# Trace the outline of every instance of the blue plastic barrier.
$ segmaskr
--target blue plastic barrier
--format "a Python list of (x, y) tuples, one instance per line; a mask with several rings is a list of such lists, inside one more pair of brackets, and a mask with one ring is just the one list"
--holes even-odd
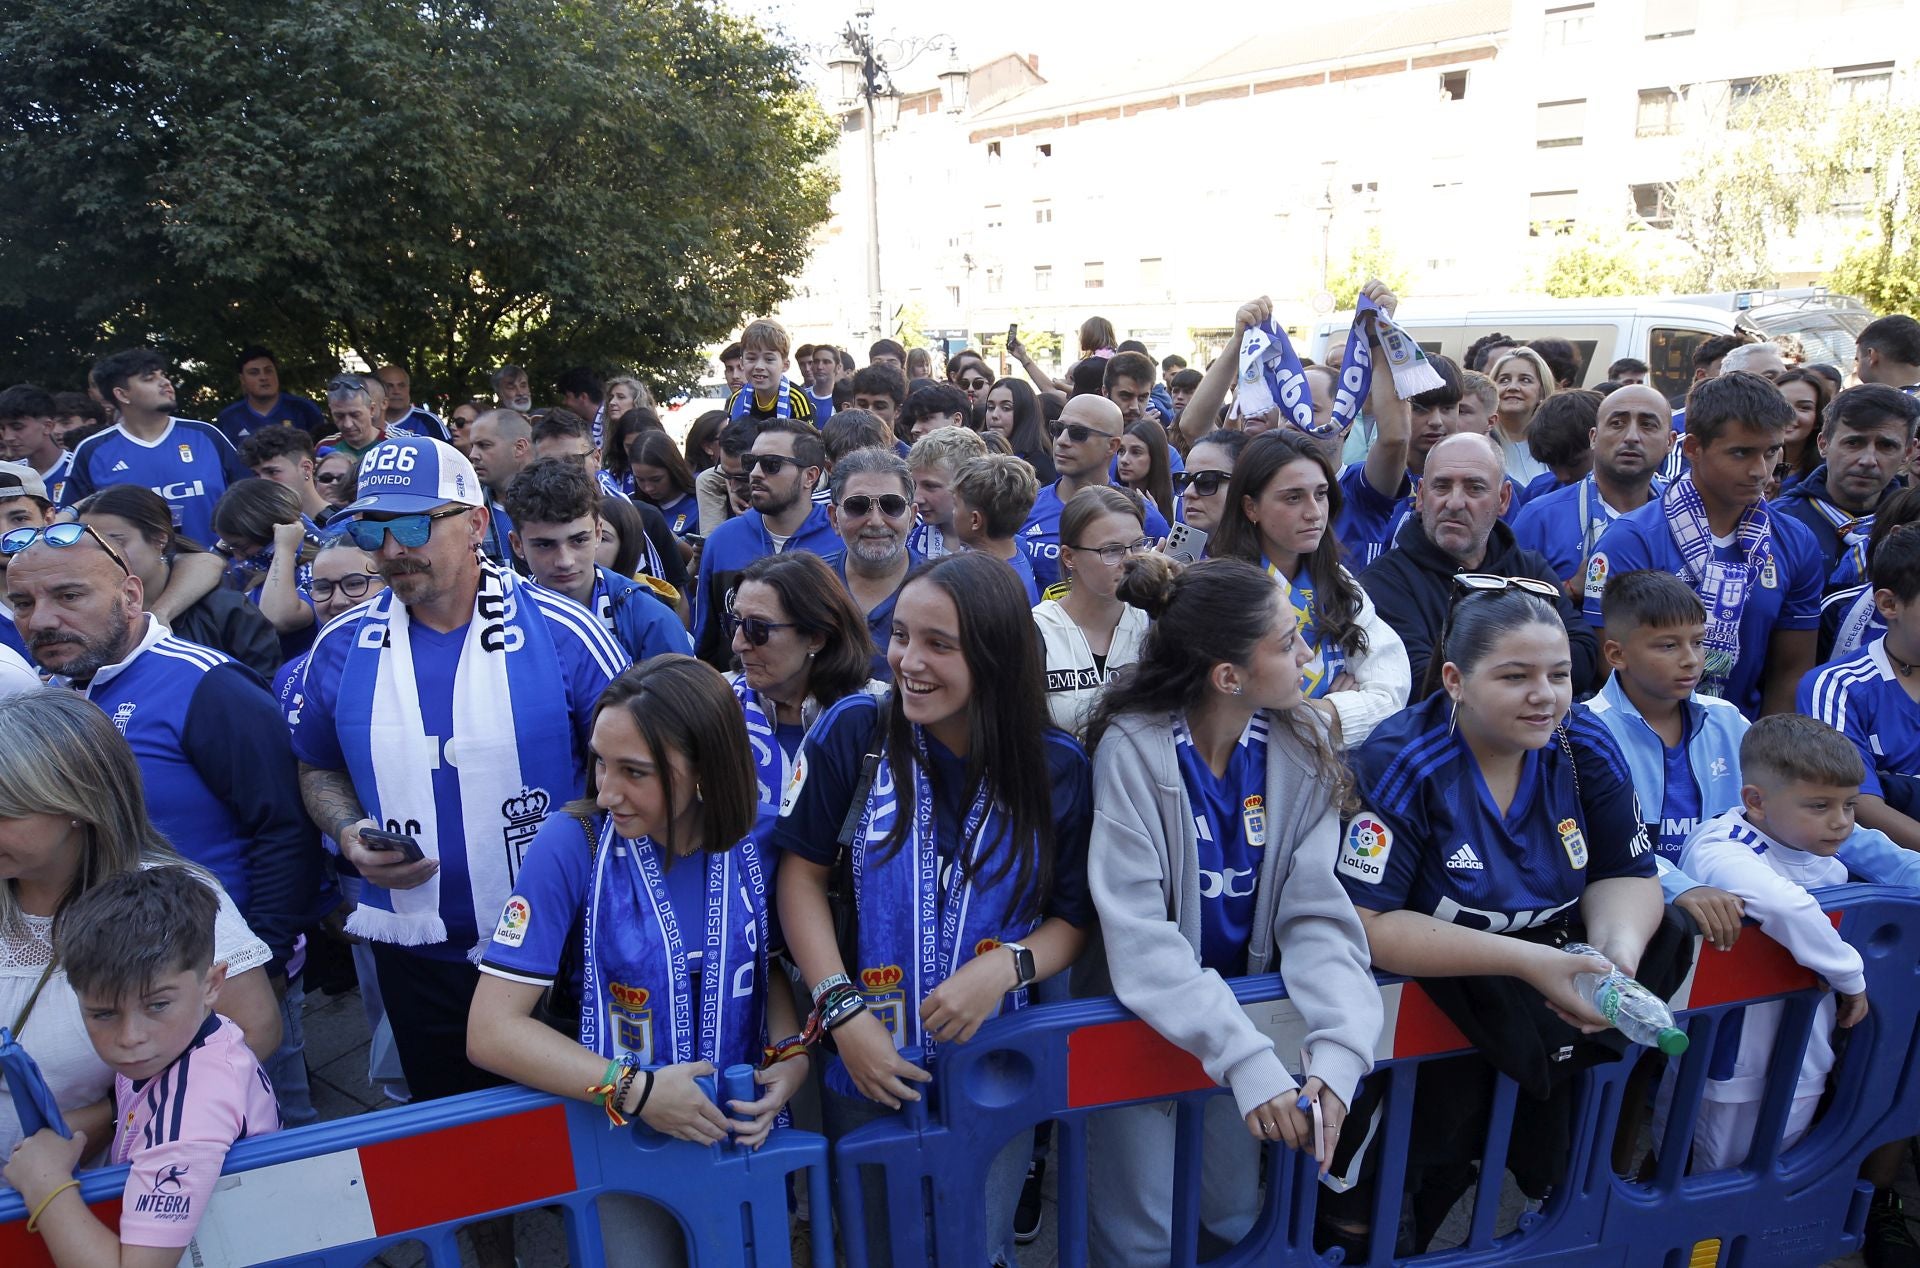
[[(1498, 1235), (1499, 1183), (1480, 1185), (1464, 1245), (1416, 1258), (1436, 1268), (1552, 1264), (1568, 1268), (1679, 1268), (1687, 1264), (1811, 1265), (1858, 1248), (1869, 1191), (1855, 1176), (1872, 1148), (1920, 1129), (1920, 1083), (1914, 1058), (1920, 1026), (1920, 894), (1886, 887), (1849, 886), (1822, 894), (1845, 939), (1863, 951), (1871, 1008), (1834, 1075), (1832, 1106), (1798, 1145), (1782, 1154), (1778, 1142), (1820, 988), (1779, 946), (1750, 926), (1728, 954), (1704, 946), (1675, 1003), (1693, 1042), (1680, 1070), (1658, 1173), (1648, 1184), (1622, 1180), (1611, 1170), (1611, 1151), (1630, 1059), (1576, 1075), (1577, 1112), (1569, 1172), (1540, 1211), (1521, 1215), (1517, 1230)], [(1201, 1107), (1215, 1089), (1196, 1062), (1108, 999), (1032, 1009), (988, 1024), (970, 1043), (941, 1048), (929, 1105), (849, 1133), (835, 1148), (835, 1178), (848, 1264), (864, 1268), (869, 1258), (857, 1229), (869, 1202), (886, 1207), (889, 1264), (976, 1266), (988, 1260), (983, 1194), (986, 1166), (1006, 1143), (1050, 1119), (1057, 1125), (1059, 1264), (1087, 1263), (1087, 1118), (1105, 1106), (1172, 1100), (1178, 1104), (1174, 1264), (1194, 1264), (1200, 1181)], [(1695, 1177), (1681, 1175), (1715, 1037), (1724, 1018), (1746, 1003), (1789, 999), (1752, 1155), (1741, 1168)], [(1378, 1231), (1367, 1264), (1393, 1263), (1418, 1064), (1468, 1045), (1416, 984), (1382, 978), (1386, 1026), (1373, 1079), (1389, 1079), (1373, 1225)], [(1272, 1145), (1263, 1210), (1248, 1237), (1212, 1265), (1309, 1265), (1336, 1261), (1311, 1250), (1317, 1185), (1311, 1160)], [(1302, 1026), (1274, 977), (1235, 982), (1236, 994), (1287, 1057), (1297, 1050)], [(1501, 1077), (1488, 1127), (1483, 1175), (1500, 1176), (1519, 1089)], [(866, 1193), (860, 1167), (880, 1167), (882, 1193)]]
[[(663, 1137), (639, 1126), (612, 1131), (599, 1107), (513, 1087), (404, 1107), (243, 1141), (234, 1148), (196, 1239), (204, 1265), (278, 1264), (293, 1268), (356, 1268), (402, 1242), (422, 1242), (434, 1268), (459, 1268), (457, 1229), (492, 1216), (542, 1207), (563, 1209), (569, 1263), (584, 1266), (606, 1262), (595, 1201), (604, 1195), (634, 1195), (658, 1204), (680, 1220), (695, 1268), (785, 1268), (791, 1262), (787, 1194), (789, 1176), (805, 1171), (811, 1210), (826, 1211), (830, 1204), (826, 1141), (811, 1133), (780, 1129), (757, 1153), (729, 1145), (702, 1146)], [(0, 1193), (0, 1265), (28, 1268), (50, 1263), (40, 1238), (24, 1231), (25, 1211), (16, 1192)], [(80, 1192), (101, 1220), (116, 1226), (126, 1167), (87, 1172)], [(831, 1222), (817, 1219), (813, 1233), (813, 1268), (833, 1268)]]

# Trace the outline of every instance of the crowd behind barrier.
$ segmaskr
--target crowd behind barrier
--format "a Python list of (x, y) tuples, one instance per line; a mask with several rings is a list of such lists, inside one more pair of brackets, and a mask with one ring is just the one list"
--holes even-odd
[[(235, 1147), (197, 1241), (196, 1265), (274, 1264), (347, 1268), (412, 1240), (435, 1266), (459, 1263), (456, 1229), (492, 1215), (550, 1206), (564, 1211), (568, 1263), (603, 1263), (595, 1203), (606, 1195), (636, 1195), (667, 1208), (684, 1224), (696, 1268), (789, 1265), (788, 1181), (808, 1196), (813, 1268), (835, 1263), (833, 1228), (816, 1214), (836, 1208), (842, 1229), (862, 1227), (872, 1206), (887, 1211), (886, 1264), (977, 1265), (987, 1256), (981, 1192), (987, 1164), (1004, 1143), (1050, 1121), (1059, 1129), (1058, 1263), (1087, 1264), (1087, 1142), (1088, 1117), (1115, 1105), (1171, 1100), (1179, 1109), (1174, 1264), (1193, 1265), (1202, 1170), (1199, 1110), (1217, 1089), (1196, 1063), (1109, 999), (1036, 1007), (991, 1023), (970, 1043), (942, 1047), (929, 1100), (848, 1135), (834, 1152), (830, 1199), (827, 1141), (809, 1132), (783, 1128), (758, 1152), (666, 1140), (640, 1127), (610, 1130), (600, 1109), (520, 1089), (491, 1090), (245, 1141)], [(1920, 959), (1920, 895), (1890, 887), (1855, 885), (1820, 895), (1838, 930), (1864, 954), (1875, 1011), (1852, 1036), (1823, 1115), (1803, 1142), (1783, 1154), (1777, 1145), (1821, 987), (1774, 942), (1750, 927), (1728, 953), (1701, 944), (1695, 968), (1671, 1002), (1690, 1039), (1664, 1138), (1653, 1142), (1657, 1164), (1640, 1180), (1612, 1174), (1612, 1141), (1632, 1060), (1598, 1066), (1581, 1077), (1572, 1169), (1543, 1206), (1499, 1227), (1500, 1185), (1480, 1184), (1460, 1246), (1398, 1260), (1385, 1236), (1364, 1264), (1499, 1265), (1814, 1265), (1858, 1248), (1870, 1188), (1855, 1177), (1867, 1152), (1920, 1126), (1920, 997), (1910, 986)], [(1746, 1004), (1788, 1000), (1752, 1156), (1735, 1169), (1687, 1177), (1685, 1146), (1720, 1031)], [(1393, 1229), (1400, 1200), (1400, 1149), (1410, 1127), (1417, 1067), (1469, 1046), (1415, 981), (1381, 979), (1386, 1024), (1372, 1078), (1390, 1080), (1383, 1131), (1388, 1150), (1374, 1227)], [(1269, 1145), (1263, 1210), (1248, 1236), (1213, 1265), (1328, 1263), (1311, 1248), (1317, 1169), (1305, 1154)], [(1237, 998), (1282, 1052), (1296, 1048), (1305, 1028), (1275, 975), (1236, 981)], [(19, 1268), (48, 1263), (16, 1195), (0, 1196), (0, 1262)], [(1502, 1077), (1487, 1130), (1484, 1175), (1500, 1172), (1518, 1087)], [(82, 1194), (103, 1219), (117, 1210), (125, 1168), (89, 1173)], [(860, 1268), (873, 1262), (860, 1238), (844, 1238), (844, 1263)], [(879, 1186), (862, 1177), (861, 1167), (880, 1168)]]

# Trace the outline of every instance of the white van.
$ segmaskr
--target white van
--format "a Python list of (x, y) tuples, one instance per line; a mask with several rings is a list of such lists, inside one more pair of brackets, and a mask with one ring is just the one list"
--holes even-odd
[[(1852, 338), (1872, 316), (1856, 299), (1811, 292), (1749, 292), (1678, 298), (1630, 297), (1599, 299), (1497, 301), (1468, 307), (1429, 308), (1413, 302), (1397, 320), (1428, 352), (1440, 352), (1460, 363), (1475, 340), (1497, 331), (1521, 343), (1550, 336), (1569, 340), (1582, 356), (1581, 386), (1605, 382), (1608, 365), (1623, 357), (1634, 357), (1650, 365), (1652, 385), (1671, 399), (1683, 395), (1691, 384), (1693, 351), (1707, 338), (1746, 329), (1767, 336), (1789, 332), (1802, 335), (1810, 361), (1829, 361), (1851, 372)], [(1327, 360), (1327, 343), (1336, 333), (1342, 344), (1331, 353), (1337, 361), (1354, 314), (1346, 311), (1313, 322), (1307, 344), (1314, 359)]]

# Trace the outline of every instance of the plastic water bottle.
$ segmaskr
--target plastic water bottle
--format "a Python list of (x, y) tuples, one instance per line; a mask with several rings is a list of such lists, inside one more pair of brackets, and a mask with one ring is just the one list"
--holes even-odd
[[(1687, 1034), (1675, 1026), (1672, 1014), (1665, 1002), (1641, 984), (1615, 967), (1605, 974), (1591, 972), (1575, 975), (1575, 986), (1592, 1004), (1596, 1012), (1635, 1043), (1654, 1048), (1670, 1057), (1686, 1052), (1689, 1042)], [(1570, 943), (1562, 948), (1566, 953), (1606, 958), (1588, 944)]]

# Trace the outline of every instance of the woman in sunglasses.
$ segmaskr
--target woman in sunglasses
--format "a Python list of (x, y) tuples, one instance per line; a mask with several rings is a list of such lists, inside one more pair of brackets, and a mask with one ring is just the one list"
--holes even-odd
[[(181, 560), (192, 560), (195, 567), (218, 558), (175, 530), (169, 504), (149, 489), (133, 485), (112, 485), (91, 495), (74, 506), (74, 514), (114, 547), (132, 575), (140, 577), (146, 596), (160, 595), (172, 582)], [(238, 591), (213, 588), (166, 621), (175, 636), (228, 654), (271, 682), (284, 660), (280, 639), (272, 623)]]
[[(1088, 763), (1077, 742), (1047, 724), (1041, 653), (1023, 588), (1010, 569), (991, 557), (971, 552), (944, 558), (914, 573), (896, 603), (889, 657), (897, 688), (884, 703), (859, 693), (827, 710), (802, 748), (801, 768), (771, 838), (784, 851), (778, 875), (780, 925), (839, 1052), (825, 1073), (824, 1113), (834, 1138), (921, 1096), (916, 1086), (936, 1077), (901, 1053), (969, 1040), (985, 1020), (1025, 1003), (1027, 987), (1071, 965), (1081, 952), (1092, 915), (1085, 888), (1084, 851), (1091, 818)], [(1025, 1132), (990, 1162), (986, 1187), (987, 1244), (1002, 1262), (1012, 1263), (1012, 1221), (1033, 1141)], [(828, 882), (838, 866), (850, 867), (858, 928), (846, 955), (837, 941)], [(844, 862), (837, 842), (851, 810), (853, 822)]]
[[(1584, 705), (1573, 703), (1573, 660), (1554, 585), (1535, 578), (1469, 573), (1456, 578), (1454, 602), (1438, 648), (1442, 691), (1381, 724), (1353, 756), (1362, 808), (1350, 819), (1335, 868), (1360, 914), (1376, 969), (1413, 976), (1479, 1051), (1420, 1068), (1407, 1180), (1415, 1217), (1411, 1254), (1420, 1253), (1471, 1181), (1491, 1110), (1496, 1069), (1522, 1087), (1507, 1166), (1528, 1196), (1538, 1199), (1563, 1177), (1572, 1130), (1571, 1073), (1621, 1054), (1627, 1041), (1605, 1024), (1574, 983), (1577, 974), (1606, 970), (1605, 962), (1559, 950), (1567, 941), (1583, 941), (1663, 995), (1678, 986), (1687, 939), (1663, 936), (1663, 900), (1625, 761), (1609, 732)], [(1360, 1258), (1371, 1207), (1376, 1150), (1356, 1158), (1388, 1079), (1363, 1089), (1335, 1158), (1335, 1171), (1358, 1187), (1320, 1196), (1321, 1244), (1346, 1246), (1349, 1260)]]
[[(601, 1106), (616, 1127), (636, 1118), (657, 1132), (694, 1143), (760, 1146), (807, 1075), (809, 1061), (784, 973), (770, 980), (770, 867), (752, 838), (754, 797), (749, 738), (719, 673), (691, 657), (665, 653), (627, 670), (607, 687), (594, 708), (586, 795), (549, 815), (529, 847), (492, 939), (485, 942), (467, 1027), (468, 1051), (480, 1066), (528, 1086)], [(672, 1214), (648, 1202), (617, 1198), (598, 1202), (611, 1264), (648, 1265), (687, 1263), (686, 1234)], [(695, 1081), (739, 1064), (754, 1066), (753, 1091), (715, 1099)], [(569, 1036), (548, 1020), (573, 1022)]]
[(1065, 595), (1044, 598), (1032, 611), (1042, 641), (1045, 660), (1048, 710), (1056, 726), (1080, 737), (1105, 683), (1121, 668), (1134, 662), (1148, 627), (1147, 613), (1121, 599), (1117, 592), (1125, 562), (1149, 547), (1139, 495), (1111, 487), (1092, 487), (1075, 494), (1060, 516), (1061, 565), (1067, 584)]
[[(1200, 1218), (1208, 1239), (1230, 1245), (1246, 1234), (1257, 1214), (1261, 1148), (1277, 1142), (1324, 1159), (1373, 1057), (1382, 1017), (1358, 916), (1334, 875), (1341, 812), (1353, 784), (1321, 720), (1302, 694), (1301, 670), (1313, 655), (1284, 587), (1245, 561), (1212, 558), (1179, 572), (1164, 556), (1144, 555), (1126, 563), (1119, 594), (1156, 618), (1137, 663), (1119, 674), (1100, 700), (1089, 729), (1099, 809), (1087, 865), (1107, 955), (1087, 960), (1088, 988), (1108, 989), (1233, 1093), (1210, 1100), (1203, 1111), (1205, 1167)], [(1171, 1257), (1176, 1120), (1163, 1104), (1103, 1112), (1090, 1122), (1092, 1263), (1123, 1265), (1167, 1264)], [(1280, 1051), (1240, 1008), (1227, 979), (1284, 969), (1290, 996), (1307, 1025), (1304, 1052)]]
[(993, 384), (985, 396), (982, 431), (998, 433), (1005, 438), (1012, 453), (1028, 462), (1034, 469), (1037, 481), (1044, 486), (1059, 478), (1052, 457), (1052, 441), (1040, 401), (1031, 386), (1021, 379), (1003, 378)]
[(992, 372), (984, 358), (976, 351), (968, 349), (955, 354), (947, 364), (947, 381), (966, 395), (969, 405), (979, 405), (993, 381)]
[(1301, 618), (1301, 632), (1314, 654), (1307, 664), (1303, 685), (1310, 702), (1327, 717), (1337, 741), (1357, 745), (1380, 723), (1406, 705), (1411, 685), (1406, 653), (1399, 635), (1378, 616), (1370, 599), (1340, 561), (1340, 546), (1330, 528), (1341, 512), (1342, 492), (1325, 453), (1303, 436), (1286, 429), (1256, 436), (1241, 453), (1226, 491), (1224, 515), (1208, 545), (1210, 557), (1235, 557), (1260, 566), (1285, 587)]
[(729, 618), (731, 648), (739, 668), (726, 677), (745, 716), (754, 752), (762, 829), (779, 813), (783, 795), (795, 777), (795, 762), (808, 732), (835, 703), (853, 693), (884, 694), (885, 684), (869, 678), (872, 650), (867, 624), (831, 567), (813, 553), (778, 554), (756, 561), (743, 572)]
[(1216, 532), (1223, 516), (1226, 490), (1238, 460), (1251, 438), (1241, 431), (1217, 429), (1202, 436), (1187, 452), (1184, 470), (1171, 476), (1176, 495), (1176, 519), (1208, 535)]
[(343, 450), (336, 449), (321, 457), (315, 465), (315, 487), (324, 499), (335, 509), (343, 508), (355, 500), (357, 479), (358, 461), (353, 455)]

